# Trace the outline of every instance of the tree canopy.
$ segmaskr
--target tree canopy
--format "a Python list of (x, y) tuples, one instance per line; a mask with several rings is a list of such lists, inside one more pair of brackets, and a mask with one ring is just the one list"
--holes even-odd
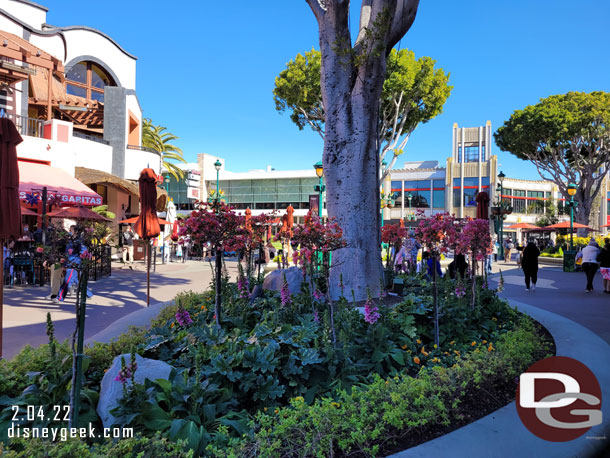
[[(377, 142), (381, 161), (391, 151), (392, 157), (386, 175), (402, 152), (412, 133), (419, 124), (427, 122), (441, 113), (444, 105), (453, 88), (448, 83), (450, 75), (441, 68), (435, 68), (436, 61), (429, 57), (416, 58), (413, 52), (406, 49), (400, 50), (392, 49), (387, 58), (387, 69), (380, 100), (379, 132)], [(305, 54), (298, 54), (276, 78), (273, 92), (276, 109), (280, 112), (289, 111), (291, 119), (301, 130), (308, 125), (324, 139), (325, 113), (320, 84), (321, 68), (321, 53), (314, 49)]]
[(575, 199), (580, 204), (576, 211), (576, 220), (587, 225), (593, 201), (599, 192), (610, 162), (610, 94), (605, 92), (570, 92), (562, 95), (554, 95), (540, 100), (538, 104), (528, 106), (513, 113), (508, 121), (494, 134), (495, 140), (500, 149), (514, 154), (518, 158), (532, 162), (536, 167), (541, 177), (557, 184), (564, 197), (568, 198), (567, 187), (571, 182), (578, 186)]
[(184, 177), (184, 172), (171, 161), (186, 163), (182, 150), (178, 147), (171, 143), (179, 138), (169, 132), (166, 132), (167, 128), (153, 125), (151, 119), (144, 118), (142, 128), (142, 145), (152, 149), (162, 154), (162, 166), (178, 181)]

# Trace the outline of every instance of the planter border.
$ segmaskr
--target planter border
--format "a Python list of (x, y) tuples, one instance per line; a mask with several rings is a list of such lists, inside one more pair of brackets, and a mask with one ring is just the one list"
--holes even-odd
[(450, 457), (455, 458), (510, 458), (518, 456), (537, 457), (566, 456), (593, 457), (610, 448), (610, 345), (587, 328), (569, 319), (524, 303), (510, 300), (510, 304), (542, 324), (551, 334), (555, 341), (557, 356), (567, 356), (578, 360), (591, 369), (597, 378), (602, 390), (602, 407), (603, 423), (590, 429), (586, 434), (572, 441), (557, 443), (543, 440), (530, 433), (521, 422), (514, 401), (502, 408), (476, 421), (440, 437), (389, 456), (388, 458)]

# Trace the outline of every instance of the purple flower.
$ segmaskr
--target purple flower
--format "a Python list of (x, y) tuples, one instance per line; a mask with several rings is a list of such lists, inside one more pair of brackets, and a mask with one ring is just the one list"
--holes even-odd
[(314, 322), (319, 323), (320, 321), (319, 317), (318, 312), (315, 308), (313, 311), (313, 316)]
[(137, 368), (137, 365), (135, 361), (134, 361), (129, 364), (130, 365), (125, 366), (120, 370), (118, 375), (115, 377), (115, 381), (118, 381), (124, 384), (132, 377), (135, 372)]
[(283, 279), (283, 283), (281, 291), (281, 303), (282, 307), (284, 307), (292, 303), (292, 300), (290, 290), (288, 286), (288, 284), (284, 274)]
[(179, 309), (175, 316), (177, 321), (179, 325), (184, 327), (189, 325), (193, 323), (193, 321), (190, 316), (189, 312), (183, 309)]
[(249, 286), (249, 282), (248, 278), (242, 277), (241, 276), (238, 280), (238, 289), (240, 293), (240, 298), (248, 298), (250, 297)]
[(370, 324), (374, 324), (380, 318), (380, 314), (378, 312), (378, 308), (373, 302), (370, 296), (365, 303), (364, 308), (365, 316), (364, 320)]
[(322, 303), (324, 300), (324, 296), (319, 290), (315, 289), (314, 290), (314, 294), (313, 292), (314, 299), (318, 302)]
[(457, 285), (455, 288), (455, 293), (456, 297), (461, 298), (465, 296), (466, 292), (466, 290), (464, 286), (462, 285)]

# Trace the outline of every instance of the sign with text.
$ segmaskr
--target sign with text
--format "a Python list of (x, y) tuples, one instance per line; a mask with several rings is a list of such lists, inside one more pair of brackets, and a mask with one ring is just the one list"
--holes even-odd
[(319, 196), (318, 194), (312, 195), (314, 194), (310, 195), (309, 196), (309, 208), (314, 214), (318, 214), (319, 212)]

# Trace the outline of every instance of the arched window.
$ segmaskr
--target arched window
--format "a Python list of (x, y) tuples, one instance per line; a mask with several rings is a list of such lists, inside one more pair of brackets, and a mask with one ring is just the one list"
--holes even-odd
[(116, 84), (110, 75), (100, 66), (94, 62), (86, 61), (75, 64), (66, 74), (66, 90), (68, 94), (102, 102), (104, 101), (104, 86), (115, 86)]

